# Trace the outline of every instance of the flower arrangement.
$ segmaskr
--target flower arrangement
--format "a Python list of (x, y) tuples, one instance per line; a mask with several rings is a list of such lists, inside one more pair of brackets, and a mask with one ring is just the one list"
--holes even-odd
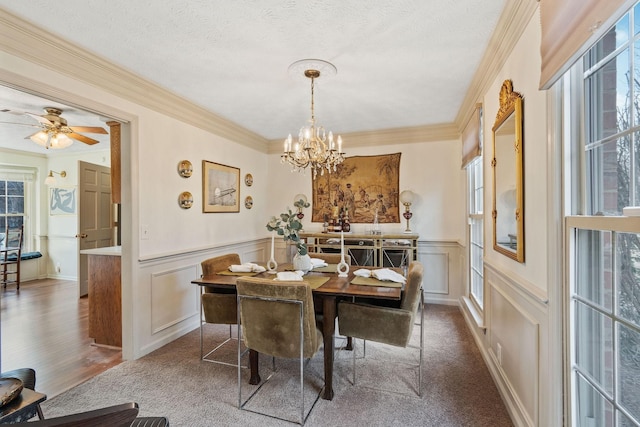
[(269, 221), (266, 226), (269, 231), (276, 231), (279, 236), (282, 236), (285, 241), (289, 240), (295, 244), (298, 254), (303, 255), (307, 255), (307, 247), (305, 243), (300, 240), (299, 233), (302, 228), (302, 224), (296, 215), (288, 207), (286, 212), (280, 214), (279, 218), (274, 216)]

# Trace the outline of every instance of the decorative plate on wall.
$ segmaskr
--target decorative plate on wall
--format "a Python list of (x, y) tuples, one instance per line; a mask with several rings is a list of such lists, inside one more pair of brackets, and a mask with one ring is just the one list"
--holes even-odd
[(179, 195), (179, 206), (184, 209), (188, 209), (192, 207), (193, 203), (193, 197), (191, 193), (187, 191), (184, 192)]
[(181, 160), (178, 164), (178, 171), (179, 175), (185, 178), (187, 178), (191, 176), (193, 172), (193, 167), (191, 162), (187, 160)]
[(245, 199), (245, 208), (247, 209), (251, 209), (253, 206), (253, 200), (251, 196), (247, 196)]
[(253, 176), (250, 174), (246, 174), (245, 179), (245, 185), (249, 187), (252, 186), (253, 182)]

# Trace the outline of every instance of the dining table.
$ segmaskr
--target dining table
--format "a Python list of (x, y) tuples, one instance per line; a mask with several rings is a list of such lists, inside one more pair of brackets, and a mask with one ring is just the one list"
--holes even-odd
[[(357, 300), (361, 298), (397, 301), (401, 299), (402, 285), (380, 282), (373, 280), (367, 282), (355, 275), (352, 266), (346, 277), (339, 277), (335, 265), (329, 264), (328, 266), (310, 271), (303, 276), (303, 280), (308, 282), (312, 288), (314, 300), (321, 302), (321, 309), (323, 318), (322, 327), (324, 350), (324, 380), (325, 386), (321, 397), (326, 400), (332, 400), (334, 395), (333, 388), (334, 345), (334, 337), (337, 312), (337, 305), (340, 300)], [(212, 293), (217, 289), (235, 289), (237, 279), (246, 273), (233, 274), (232, 272), (225, 271), (195, 279), (190, 282), (199, 286), (202, 292), (206, 286)], [(251, 373), (249, 384), (260, 384), (259, 366), (259, 354), (249, 348), (249, 361)], [(276, 278), (274, 274), (267, 272), (260, 272), (250, 276), (265, 278)], [(284, 264), (278, 266), (278, 271), (292, 271), (292, 264)], [(403, 273), (402, 269), (393, 269), (397, 272)], [(356, 283), (352, 283), (355, 279)]]

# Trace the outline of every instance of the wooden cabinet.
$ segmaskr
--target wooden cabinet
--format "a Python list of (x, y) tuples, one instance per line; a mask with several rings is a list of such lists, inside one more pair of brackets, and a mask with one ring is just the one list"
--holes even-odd
[[(383, 234), (377, 235), (344, 233), (345, 250), (352, 258), (352, 264), (360, 266), (391, 267), (401, 267), (407, 265), (411, 261), (417, 259), (417, 242), (420, 235), (414, 234)], [(300, 237), (306, 241), (309, 253), (313, 258), (313, 253), (340, 253), (341, 237), (340, 233), (301, 233)]]
[(87, 255), (88, 263), (89, 336), (94, 339), (95, 344), (113, 347), (122, 347), (122, 315), (121, 292), (121, 255), (117, 254), (108, 254), (112, 248), (99, 248), (87, 250), (80, 252)]

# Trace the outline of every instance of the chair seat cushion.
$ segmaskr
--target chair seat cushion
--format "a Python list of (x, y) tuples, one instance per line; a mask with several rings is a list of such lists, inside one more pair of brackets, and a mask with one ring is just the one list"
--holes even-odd
[(237, 324), (237, 309), (236, 294), (208, 293), (204, 293), (202, 296), (202, 306), (205, 319), (205, 322), (217, 324)]
[(407, 347), (413, 324), (413, 317), (412, 313), (406, 310), (394, 308), (388, 308), (363, 304), (341, 301), (338, 306), (338, 319), (339, 333), (344, 336), (358, 338), (401, 347)]

